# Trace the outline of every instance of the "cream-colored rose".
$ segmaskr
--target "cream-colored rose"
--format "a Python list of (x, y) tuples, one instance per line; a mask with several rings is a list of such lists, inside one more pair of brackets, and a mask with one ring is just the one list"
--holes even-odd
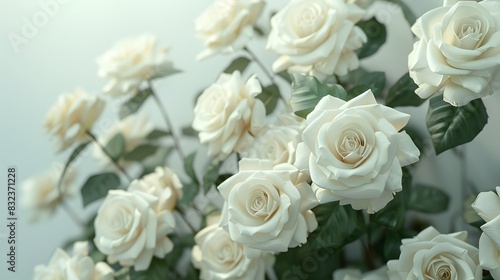
[(81, 89), (77, 88), (72, 92), (63, 94), (49, 111), (45, 119), (44, 126), (47, 133), (55, 139), (58, 153), (77, 143), (82, 142), (88, 139), (86, 133), (92, 126), (104, 109), (105, 104), (103, 100), (96, 96), (90, 95)]
[(303, 119), (291, 114), (286, 114), (279, 117), (275, 123), (264, 129), (262, 129), (256, 137), (254, 142), (248, 153), (248, 158), (265, 159), (273, 160), (273, 165), (277, 165), (281, 163), (286, 163), (293, 164), (295, 161), (295, 154), (298, 143), (302, 141), (302, 136), (301, 136), (305, 123), (304, 119)]
[(261, 91), (261, 86), (254, 75), (245, 84), (242, 79), (239, 71), (236, 71), (231, 74), (221, 74), (217, 82), (208, 88), (199, 96), (194, 109), (194, 120), (192, 126), (199, 134), (200, 143), (208, 143), (208, 155), (218, 155), (222, 159), (234, 151), (241, 152), (249, 148), (247, 144), (252, 142), (257, 130), (263, 126), (264, 120), (266, 114), (264, 104), (256, 97)]
[(72, 256), (69, 256), (66, 252), (59, 248), (54, 253), (48, 265), (39, 265), (35, 266), (33, 279), (38, 280), (47, 280), (51, 279), (64, 280), (72, 280), (76, 279), (81, 280), (113, 280), (113, 269), (103, 262), (99, 262), (95, 264), (93, 260), (88, 255), (88, 242), (76, 242), (73, 246)]
[(158, 46), (156, 38), (152, 35), (143, 35), (138, 37), (125, 39), (117, 43), (109, 50), (98, 59), (99, 69), (98, 76), (111, 79), (102, 91), (109, 96), (116, 97), (136, 93), (143, 82), (151, 79), (168, 75), (177, 72), (168, 56), (169, 50), (169, 46)]
[(479, 257), (481, 266), (485, 269), (490, 271), (490, 273), (494, 279), (500, 279), (500, 235), (498, 230), (500, 227), (500, 186), (495, 189), (497, 193), (491, 192), (481, 192), (471, 206), (486, 223), (481, 228), (483, 232), (479, 241)]
[(277, 252), (285, 252), (290, 247), (295, 247), (307, 242), (307, 235), (318, 227), (314, 213), (309, 210), (318, 204), (309, 184), (307, 183), (308, 177), (289, 164), (281, 164), (273, 167), (271, 160), (260, 160), (243, 158), (239, 163), (239, 172), (222, 183), (218, 188), (225, 201), (223, 208), (220, 225), (229, 232), (232, 240), (258, 250)]
[(386, 266), (383, 266), (378, 269), (364, 273), (357, 269), (339, 269), (334, 272), (333, 280), (387, 280), (389, 279)]
[(215, 0), (197, 19), (195, 23), (196, 36), (204, 41), (205, 46), (205, 50), (198, 54), (197, 59), (200, 60), (216, 53), (230, 53), (242, 49), (249, 40), (254, 34), (253, 26), (257, 18), (260, 14), (264, 5), (264, 0)]
[(304, 142), (298, 145), (296, 166), (301, 170), (308, 170), (312, 179), (317, 198), (322, 203), (339, 200), (341, 205), (349, 204), (355, 209), (366, 209), (368, 213), (373, 213), (383, 208), (393, 197), (394, 193), (402, 190), (402, 172), (401, 167), (418, 161), (419, 151), (409, 136), (404, 131), (400, 132), (409, 121), (409, 115), (388, 107), (378, 104), (372, 92), (369, 90), (347, 102), (331, 96), (325, 96), (307, 117), (307, 124), (302, 136)]
[(258, 251), (252, 258), (245, 256), (245, 246), (232, 240), (227, 232), (216, 224), (208, 226), (197, 233), (195, 237), (196, 244), (193, 248), (192, 253), (192, 264), (201, 271), (200, 275), (200, 279), (245, 279), (252, 280), (256, 279), (265, 280), (265, 271), (273, 267), (274, 261), (274, 255), (268, 252)]
[(414, 279), (465, 279), (478, 280), (482, 279), (482, 270), (479, 264), (478, 249), (466, 242), (467, 236), (467, 232), (465, 231), (448, 234), (440, 234), (434, 227), (429, 227), (420, 233), (414, 238), (402, 240), (401, 253), (399, 260), (392, 260), (387, 263), (389, 279), (393, 280)]
[(273, 71), (278, 72), (288, 69), (289, 73), (309, 74), (321, 79), (334, 74), (342, 76), (359, 67), (359, 60), (354, 51), (359, 48), (368, 40), (362, 29), (354, 25), (363, 17), (365, 11), (354, 4), (347, 3), (343, 0), (292, 0), (271, 19), (272, 30), (269, 36), (266, 48), (281, 56), (273, 63)]
[(182, 198), (183, 193), (182, 188), (183, 187), (178, 177), (172, 170), (167, 167), (157, 167), (154, 172), (146, 175), (139, 180), (134, 180), (130, 185), (128, 189), (130, 191), (139, 190), (159, 198), (157, 212), (165, 210), (173, 211), (178, 200)]
[(493, 79), (494, 73), (500, 69), (500, 1), (496, 0), (486, 0), (478, 3), (474, 1), (454, 1), (445, 1), (445, 5), (425, 13), (412, 27), (412, 31), (420, 40), (414, 44), (414, 48), (409, 57), (408, 63), (410, 75), (418, 86), (416, 94), (423, 98), (427, 98), (437, 93), (444, 92), (443, 99), (454, 106), (462, 106), (468, 104), (471, 100), (490, 95), (496, 90), (500, 89)]
[(63, 199), (68, 197), (73, 194), (74, 190), (71, 186), (72, 186), (75, 176), (73, 169), (68, 169), (63, 180), (58, 188), (59, 181), (61, 176), (62, 169), (58, 168), (53, 168), (47, 172), (28, 179), (21, 184), (21, 205), (30, 212), (30, 221), (36, 221), (45, 219), (52, 215)]
[(99, 251), (108, 256), (108, 261), (111, 263), (119, 262), (121, 266), (134, 266), (135, 270), (140, 271), (148, 268), (153, 257), (163, 258), (169, 252), (173, 249), (173, 243), (166, 235), (174, 231), (175, 221), (173, 214), (169, 211), (163, 211), (157, 212), (159, 198), (140, 191), (133, 191), (129, 192), (121, 190), (111, 190), (98, 211), (97, 216), (94, 222), (96, 235), (94, 242)]
[[(100, 143), (108, 143), (118, 132), (124, 137), (125, 143), (124, 153), (131, 152), (135, 148), (141, 144), (143, 144), (146, 138), (154, 129), (153, 125), (147, 117), (143, 115), (132, 114), (124, 118), (111, 127), (99, 140)], [(107, 155), (102, 150), (100, 146), (94, 145), (93, 155), (104, 165), (111, 165), (112, 163)], [(122, 158), (118, 163), (122, 166), (126, 165), (130, 162), (128, 162)]]

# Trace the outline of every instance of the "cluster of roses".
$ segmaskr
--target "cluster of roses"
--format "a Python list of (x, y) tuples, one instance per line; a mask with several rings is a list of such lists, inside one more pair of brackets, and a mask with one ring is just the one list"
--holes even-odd
[[(402, 167), (417, 162), (420, 152), (404, 129), (409, 120), (409, 115), (379, 104), (370, 90), (348, 101), (330, 96), (323, 97), (306, 119), (297, 118), (288, 109), (272, 123), (266, 123), (266, 106), (256, 97), (263, 90), (255, 75), (244, 82), (240, 71), (223, 75), (200, 95), (195, 106), (193, 128), (199, 132), (200, 141), (208, 145), (208, 154), (225, 160), (232, 152), (244, 156), (239, 162), (239, 171), (217, 187), (224, 200), (220, 217), (196, 234), (191, 260), (203, 279), (264, 279), (266, 271), (272, 267), (274, 255), (307, 242), (307, 236), (319, 226), (312, 209), (319, 204), (335, 201), (372, 214), (385, 207), (402, 188)], [(493, 93), (500, 62), (500, 0), (487, 0), (479, 3), (446, 1), (444, 6), (428, 12), (417, 21), (411, 30), (420, 38), (409, 58), (410, 75), (420, 87), (416, 93), (425, 98), (444, 91), (444, 99), (455, 106), (465, 105), (470, 101)], [(336, 75), (344, 75), (360, 66), (355, 52), (367, 39), (363, 31), (355, 25), (364, 15), (364, 11), (350, 0), (292, 0), (272, 18), (267, 49), (280, 55), (272, 70), (311, 75), (323, 80)], [(96, 235), (94, 242), (98, 250), (108, 256), (108, 262), (146, 270), (154, 256), (162, 258), (175, 246), (167, 235), (175, 230), (174, 211), (178, 200), (182, 195), (182, 185), (176, 175), (167, 167), (158, 167), (155, 172), (131, 182), (127, 190), (111, 190), (100, 207), (95, 220)], [(479, 250), (465, 242), (466, 232), (444, 235), (429, 227), (412, 239), (403, 239), (400, 260), (391, 260), (378, 276), (383, 279), (481, 279), (482, 269), (489, 269), (495, 279), (500, 279), (498, 254), (500, 246), (495, 225), (500, 213), (500, 197), (484, 194), (479, 196), (473, 206), (486, 222)], [(111, 79), (104, 91), (112, 96), (136, 93), (142, 83), (174, 71), (171, 62), (166, 58), (167, 48), (157, 48), (153, 37), (121, 42), (102, 58), (100, 74)], [(218, 0), (201, 15), (196, 24), (196, 32), (205, 42), (206, 50), (199, 54), (201, 58), (217, 53), (232, 52), (242, 49), (253, 32), (253, 26), (264, 5), (262, 0)], [(50, 112), (45, 123), (48, 132), (58, 139), (60, 150), (87, 139), (91, 128), (103, 109), (102, 99), (77, 91), (70, 95), (63, 96)], [(35, 277), (49, 274), (71, 276), (51, 262), (48, 267), (37, 266)], [(45, 201), (48, 208), (53, 209), (62, 193), (55, 191)], [(131, 135), (145, 135), (150, 130), (138, 125)], [(116, 129), (126, 134), (128, 125), (123, 122)], [(138, 144), (136, 140), (127, 140), (129, 150)], [(369, 276), (343, 275), (339, 271), (336, 277), (365, 277)]]

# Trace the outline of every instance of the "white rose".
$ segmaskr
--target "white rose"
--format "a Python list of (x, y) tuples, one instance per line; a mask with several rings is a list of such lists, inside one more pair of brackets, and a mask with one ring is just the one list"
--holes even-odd
[(193, 128), (199, 132), (200, 143), (208, 143), (209, 146), (208, 155), (217, 155), (222, 159), (234, 151), (241, 152), (249, 148), (243, 143), (251, 143), (254, 137), (249, 133), (254, 132), (263, 126), (264, 119), (266, 114), (264, 104), (256, 97), (261, 91), (261, 86), (254, 75), (244, 85), (239, 71), (236, 71), (231, 74), (221, 74), (217, 82), (208, 88), (199, 96), (194, 109), (194, 115)]
[(278, 252), (285, 252), (290, 247), (295, 247), (306, 243), (308, 234), (317, 228), (317, 222), (314, 214), (310, 209), (318, 204), (309, 184), (307, 183), (308, 177), (301, 173), (294, 167), (288, 164), (283, 164), (273, 167), (272, 162), (267, 160), (243, 159), (239, 163), (239, 172), (228, 179), (217, 187), (225, 200), (220, 224), (230, 235), (232, 240), (258, 250)]
[[(445, 1), (445, 5), (425, 13), (412, 27), (412, 31), (421, 40), (414, 44), (414, 48), (409, 57), (408, 63), (410, 75), (419, 87), (415, 93), (422, 98), (427, 98), (439, 92), (444, 92), (443, 99), (454, 106), (462, 106), (467, 104), (472, 100), (493, 94), (495, 84), (493, 80), (494, 73), (500, 69), (500, 0), (486, 0), (478, 3), (474, 1)], [(496, 91), (500, 88), (497, 83)]]
[(89, 130), (100, 115), (105, 105), (103, 100), (96, 96), (90, 95), (81, 89), (76, 89), (72, 92), (61, 95), (57, 102), (50, 110), (45, 119), (44, 126), (47, 133), (56, 139), (58, 153), (77, 143), (82, 142), (88, 139), (86, 132)]
[(134, 266), (135, 270), (140, 271), (148, 268), (153, 257), (163, 258), (169, 252), (173, 249), (173, 243), (166, 235), (174, 231), (175, 221), (174, 217), (171, 212), (167, 211), (156, 212), (158, 202), (158, 198), (140, 191), (127, 192), (122, 190), (111, 190), (98, 211), (97, 216), (94, 222), (96, 235), (94, 242), (99, 251), (108, 256), (108, 261), (112, 263), (118, 262), (123, 266)]
[(192, 253), (192, 262), (195, 267), (201, 270), (200, 279), (246, 279), (251, 280), (258, 279), (265, 280), (265, 271), (273, 267), (274, 261), (274, 256), (268, 252), (259, 251), (256, 255), (251, 258), (246, 256), (244, 246), (232, 240), (227, 232), (216, 224), (207, 227), (201, 230), (196, 234), (195, 239), (196, 244), (193, 248)]
[(164, 210), (173, 211), (178, 200), (182, 198), (183, 193), (182, 188), (183, 187), (178, 177), (172, 170), (167, 167), (157, 167), (154, 172), (146, 175), (139, 180), (135, 180), (129, 185), (128, 191), (139, 190), (152, 195), (158, 198), (158, 205), (157, 212)]
[[(99, 140), (100, 143), (107, 143), (118, 133), (123, 135), (125, 142), (125, 147), (124, 152), (126, 153), (131, 151), (141, 144), (143, 144), (146, 138), (154, 129), (153, 125), (147, 117), (143, 115), (132, 114), (124, 118), (110, 128)], [(108, 165), (112, 164), (109, 158), (98, 145), (94, 145), (93, 155), (104, 165)], [(128, 164), (124, 159), (120, 159), (119, 164), (122, 166)]]
[(204, 41), (206, 50), (202, 51), (197, 57), (198, 60), (217, 53), (230, 53), (242, 49), (253, 35), (253, 26), (264, 5), (264, 0), (216, 0), (198, 17), (195, 23), (196, 36)]
[(490, 271), (490, 273), (494, 279), (500, 279), (500, 237), (498, 229), (500, 228), (500, 200), (499, 196), (500, 192), (500, 187), (495, 188), (497, 193), (491, 192), (481, 192), (471, 206), (486, 223), (481, 228), (483, 232), (479, 241), (479, 255), (480, 265), (485, 269)]
[(113, 269), (103, 262), (95, 263), (88, 255), (88, 242), (76, 242), (73, 246), (72, 256), (69, 256), (66, 252), (59, 248), (57, 248), (47, 266), (41, 265), (35, 266), (33, 279), (38, 280), (71, 280), (75, 279), (82, 280), (113, 280)]
[(378, 104), (372, 92), (369, 90), (347, 102), (331, 96), (325, 96), (307, 117), (307, 125), (303, 133), (303, 143), (298, 144), (296, 166), (301, 170), (309, 170), (313, 183), (313, 187), (320, 202), (340, 201), (341, 205), (351, 204), (354, 209), (366, 209), (368, 213), (373, 213), (383, 208), (393, 197), (394, 193), (402, 190), (402, 172), (401, 167), (418, 161), (419, 151), (405, 131), (399, 132), (408, 122), (410, 116), (391, 108)]
[(387, 263), (389, 279), (393, 280), (412, 279), (465, 279), (478, 280), (482, 279), (482, 270), (479, 264), (478, 253), (478, 249), (464, 241), (467, 239), (467, 232), (465, 231), (448, 234), (440, 234), (434, 227), (429, 227), (419, 233), (415, 238), (402, 240), (401, 253), (399, 260), (392, 260)]
[(98, 59), (99, 69), (98, 76), (111, 79), (102, 91), (112, 97), (117, 97), (129, 94), (135, 94), (138, 90), (141, 83), (150, 79), (167, 75), (177, 72), (177, 70), (173, 68), (173, 64), (168, 57), (169, 47), (165, 46), (159, 47), (154, 36), (150, 35), (145, 35), (135, 38), (129, 38), (122, 41), (118, 42), (109, 50)]
[(367, 272), (363, 274), (360, 270), (356, 269), (339, 269), (334, 272), (333, 280), (387, 280), (389, 279), (386, 266), (383, 266), (376, 270)]
[(52, 215), (59, 205), (62, 200), (72, 195), (75, 190), (70, 187), (73, 183), (75, 176), (73, 169), (68, 169), (63, 180), (58, 188), (60, 178), (62, 169), (58, 168), (54, 168), (45, 173), (28, 179), (21, 184), (21, 205), (30, 212), (30, 220), (35, 221), (41, 220), (47, 218)]
[(304, 118), (303, 119), (291, 114), (287, 114), (279, 117), (276, 123), (267, 128), (262, 130), (256, 137), (255, 141), (248, 152), (248, 158), (268, 159), (273, 161), (273, 165), (277, 165), (281, 163), (286, 163), (293, 164), (295, 160), (296, 147), (302, 140), (301, 134), (305, 124)]
[(359, 60), (354, 51), (359, 48), (367, 41), (367, 37), (361, 29), (355, 25), (363, 16), (365, 12), (355, 4), (347, 3), (343, 0), (292, 0), (271, 19), (272, 30), (269, 36), (266, 48), (281, 56), (273, 63), (273, 71), (280, 72), (287, 69), (292, 73), (306, 74), (313, 75), (321, 79), (334, 74), (342, 76), (359, 67)]

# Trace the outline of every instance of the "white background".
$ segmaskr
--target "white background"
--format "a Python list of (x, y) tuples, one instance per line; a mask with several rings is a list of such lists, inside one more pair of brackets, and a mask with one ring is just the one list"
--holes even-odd
[[(50, 220), (36, 224), (27, 223), (28, 213), (18, 208), (17, 249), (17, 274), (7, 272), (5, 263), (7, 246), (5, 242), (6, 226), (6, 181), (7, 167), (14, 166), (18, 169), (18, 183), (31, 176), (38, 174), (63, 163), (69, 157), (67, 153), (56, 155), (50, 141), (43, 131), (42, 123), (46, 113), (61, 93), (79, 86), (90, 92), (98, 94), (106, 81), (97, 76), (96, 58), (107, 50), (114, 42), (124, 38), (147, 33), (157, 35), (159, 42), (171, 45), (171, 56), (177, 68), (182, 69), (183, 73), (169, 78), (155, 85), (177, 128), (187, 125), (191, 122), (194, 95), (214, 81), (233, 56), (215, 56), (200, 62), (195, 61), (196, 54), (202, 50), (202, 43), (194, 37), (194, 20), (211, 1), (131, 0), (84, 1), (72, 0), (58, 6), (58, 10), (43, 23), (43, 10), (38, 1), (18, 0), (0, 0), (0, 136), (0, 279), (30, 279), (35, 264), (47, 264), (54, 249), (79, 232), (78, 228), (64, 212), (58, 211)], [(467, 146), (467, 156), (466, 175), (480, 190), (493, 189), (500, 181), (499, 163), (500, 149), (496, 148), (500, 123), (498, 108), (500, 101), (498, 95), (484, 99), (491, 119), (482, 134), (472, 143)], [(388, 71), (388, 86), (407, 71), (407, 55), (411, 51), (414, 40), (399, 10), (383, 5), (377, 6), (377, 16), (389, 26), (389, 43), (372, 59), (362, 62), (367, 69)], [(460, 168), (453, 154), (447, 152), (437, 158), (431, 157), (422, 159), (415, 177), (417, 181), (441, 186), (454, 197), (453, 205), (460, 206)], [(22, 34), (27, 21), (38, 22), (39, 26), (27, 43), (19, 46), (16, 51), (9, 39), (9, 34)], [(91, 156), (87, 156), (76, 166), (79, 176), (75, 186), (79, 186), (88, 175), (99, 170)], [(265, 39), (256, 39), (249, 45), (269, 67), (276, 56), (264, 51)], [(458, 214), (456, 206), (454, 210), (437, 216), (436, 228), (449, 232), (452, 221)], [(441, 5), (441, 0), (420, 0), (409, 3), (418, 15), (433, 7)], [(272, 0), (259, 20), (264, 29), (268, 29), (267, 21), (271, 11), (278, 10), (287, 0)], [(423, 130), (427, 102), (421, 108), (408, 110), (413, 116), (412, 122)], [(108, 105), (108, 111), (96, 126), (101, 131), (105, 129), (111, 120), (116, 120), (112, 105)], [(163, 125), (155, 106), (149, 102), (143, 111), (151, 116), (159, 128)], [(96, 207), (81, 211), (81, 200), (77, 197), (70, 202), (83, 218), (89, 217)], [(184, 142), (185, 150), (191, 151), (196, 148), (193, 142)], [(268, 82), (265, 76), (259, 75), (263, 83)], [(257, 68), (250, 68), (262, 74)]]

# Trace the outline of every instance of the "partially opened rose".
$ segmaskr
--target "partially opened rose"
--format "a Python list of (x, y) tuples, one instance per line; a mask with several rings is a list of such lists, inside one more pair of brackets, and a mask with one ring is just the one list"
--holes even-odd
[(398, 260), (392, 260), (387, 263), (389, 279), (393, 280), (414, 279), (463, 279), (478, 280), (482, 279), (482, 270), (479, 264), (479, 256), (478, 249), (466, 242), (467, 236), (467, 232), (465, 231), (448, 234), (440, 234), (434, 227), (429, 227), (420, 233), (414, 238), (402, 240), (401, 254)]
[(355, 25), (363, 16), (365, 12), (355, 4), (347, 3), (343, 0), (292, 0), (271, 19), (272, 30), (269, 36), (266, 48), (280, 56), (273, 64), (273, 72), (280, 72), (287, 69), (291, 73), (315, 75), (320, 80), (332, 74), (343, 75), (359, 67), (359, 60), (354, 51), (362, 46), (367, 40), (365, 33)]
[(301, 173), (290, 164), (281, 164), (273, 167), (272, 162), (268, 160), (244, 159), (239, 162), (239, 172), (222, 183), (218, 188), (225, 201), (223, 208), (220, 224), (230, 235), (232, 240), (258, 250), (277, 252), (285, 252), (290, 247), (295, 247), (307, 242), (307, 237), (309, 233), (316, 229), (318, 225), (314, 214), (310, 209), (318, 204), (313, 192), (307, 182), (308, 177)]
[(242, 49), (254, 33), (253, 26), (261, 11), (264, 5), (264, 0), (215, 0), (197, 19), (195, 24), (196, 30), (196, 36), (203, 40), (205, 45), (205, 50), (198, 54), (197, 59), (202, 59), (216, 53), (230, 53)]
[(499, 233), (500, 225), (500, 187), (496, 187), (496, 193), (491, 191), (487, 192), (481, 192), (471, 206), (486, 223), (481, 228), (483, 232), (481, 235), (479, 242), (479, 257), (481, 266), (485, 269), (488, 270), (494, 279), (500, 279), (500, 237)]
[(391, 108), (378, 104), (372, 92), (369, 90), (347, 102), (331, 96), (324, 96), (307, 118), (307, 125), (303, 133), (303, 142), (298, 145), (296, 166), (301, 170), (309, 170), (313, 183), (313, 187), (320, 202), (340, 201), (341, 205), (349, 204), (355, 209), (366, 209), (368, 213), (373, 213), (383, 208), (393, 198), (393, 194), (402, 190), (402, 172), (401, 167), (418, 161), (419, 151), (406, 132), (401, 131), (408, 122), (410, 116)]
[(439, 92), (444, 92), (443, 99), (454, 106), (462, 106), (467, 104), (472, 100), (490, 95), (499, 88), (497, 81), (496, 85), (493, 77), (500, 67), (500, 0), (487, 0), (479, 2), (450, 0), (445, 1), (445, 5), (425, 13), (413, 26), (412, 31), (420, 40), (416, 42), (408, 60), (410, 75), (419, 87), (415, 92), (422, 98), (427, 98)]

